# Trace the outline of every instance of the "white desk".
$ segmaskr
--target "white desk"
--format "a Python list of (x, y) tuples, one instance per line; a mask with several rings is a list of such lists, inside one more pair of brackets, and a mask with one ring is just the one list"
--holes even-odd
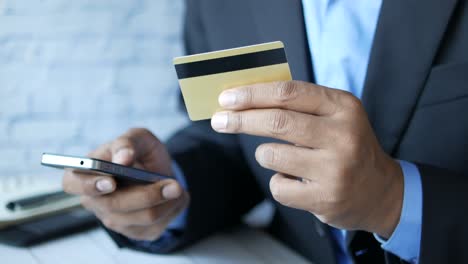
[(96, 263), (100, 264), (117, 263), (147, 264), (145, 263), (190, 264), (194, 263), (207, 264), (214, 263), (218, 264), (229, 263), (310, 263), (302, 257), (261, 231), (250, 229), (241, 229), (216, 235), (174, 255), (154, 255), (123, 249), (119, 249), (102, 229), (94, 229), (89, 231), (29, 248), (21, 249), (8, 246), (0, 245), (0, 264), (89, 264)]

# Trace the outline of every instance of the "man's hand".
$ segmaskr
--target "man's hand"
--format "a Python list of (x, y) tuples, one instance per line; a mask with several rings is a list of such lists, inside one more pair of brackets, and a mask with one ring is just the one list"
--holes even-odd
[(315, 215), (322, 221), (333, 226), (350, 230), (363, 230), (376, 233), (383, 237), (389, 238), (399, 221), (403, 197), (403, 175), (399, 164), (382, 150), (375, 136), (359, 99), (346, 92), (297, 81), (261, 84), (231, 89), (223, 92), (219, 98), (220, 106), (231, 111), (220, 112), (214, 115), (211, 122), (213, 129), (223, 133), (243, 133), (280, 139), (295, 145), (271, 143), (259, 146), (256, 151), (256, 158), (261, 166), (278, 172), (270, 180), (270, 188), (275, 199), (284, 205), (309, 211)]
[[(160, 237), (168, 225), (188, 204), (189, 199), (187, 194), (175, 180), (162, 180), (153, 184), (118, 187), (113, 177), (97, 174), (66, 170), (63, 180), (63, 187), (66, 192), (73, 194), (80, 195), (82, 205), (96, 215), (106, 227), (133, 239), (142, 240), (154, 240)], [(132, 129), (114, 141), (104, 145), (89, 154), (90, 157), (135, 167), (167, 175), (172, 175), (171, 164), (171, 159), (164, 145), (150, 132), (144, 129)]]

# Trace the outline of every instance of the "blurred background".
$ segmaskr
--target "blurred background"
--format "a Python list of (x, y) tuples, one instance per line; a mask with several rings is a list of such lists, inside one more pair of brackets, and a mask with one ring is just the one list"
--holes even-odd
[(41, 177), (50, 177), (59, 182), (61, 171), (40, 167), (41, 152), (49, 152), (73, 155), (85, 155), (95, 147), (116, 137), (131, 127), (147, 127), (164, 140), (187, 122), (185, 117), (178, 109), (178, 87), (175, 72), (172, 65), (172, 58), (182, 54), (181, 35), (183, 1), (179, 0), (23, 0), (0, 0), (0, 177), (8, 177), (16, 180)]
[[(79, 204), (77, 197), (63, 198), (52, 201), (39, 197), (60, 191), (63, 171), (40, 166), (41, 154), (45, 152), (84, 156), (99, 145), (108, 142), (132, 127), (146, 127), (164, 141), (174, 132), (188, 123), (188, 118), (180, 111), (178, 86), (172, 58), (183, 54), (181, 33), (184, 9), (184, 0), (0, 0), (0, 249), (3, 257), (7, 257), (6, 263), (24, 263), (15, 259), (29, 256), (28, 251), (14, 251), (3, 244), (25, 246), (60, 235), (95, 222), (95, 218), (73, 207)], [(61, 252), (72, 254), (78, 263), (84, 257), (73, 255), (74, 250), (62, 250), (73, 243), (79, 246), (88, 245), (87, 250), (95, 253), (88, 256), (100, 256), (95, 241), (106, 241), (106, 245), (114, 245), (104, 233), (96, 231), (90, 235), (78, 236), (68, 242), (47, 244), (34, 252), (34, 260), (39, 253), (42, 259), (57, 258), (57, 261), (47, 261), (43, 263), (62, 263)], [(246, 221), (253, 225), (262, 226), (274, 211), (269, 203), (265, 203), (246, 217)], [(11, 202), (32, 197), (41, 202), (29, 208), (16, 210), (8, 207)]]

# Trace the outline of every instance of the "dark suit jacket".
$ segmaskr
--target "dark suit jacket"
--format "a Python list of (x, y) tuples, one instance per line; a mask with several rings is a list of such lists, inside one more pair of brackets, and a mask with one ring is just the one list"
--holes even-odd
[[(384, 150), (395, 158), (415, 162), (421, 173), (423, 189), (423, 216), (420, 263), (468, 263), (468, 250), (464, 249), (468, 241), (468, 8), (466, 0), (384, 0), (372, 49), (362, 100), (374, 130)], [(237, 223), (242, 215), (264, 198), (271, 198), (268, 184), (273, 172), (260, 167), (255, 160), (254, 153), (257, 145), (275, 140), (245, 135), (228, 135), (215, 133), (207, 121), (193, 123), (173, 136), (168, 145), (171, 153), (186, 175), (191, 196), (187, 230), (180, 235), (177, 242), (168, 248), (160, 249), (162, 254), (192, 243), (221, 229)], [(197, 53), (271, 41), (280, 40), (284, 43), (294, 79), (313, 82), (313, 71), (306, 37), (300, 0), (187, 0), (185, 39), (187, 53)], [(326, 226), (319, 222), (312, 214), (280, 205), (275, 203), (277, 209), (270, 231), (293, 249), (316, 263), (335, 263), (331, 237)], [(365, 249), (369, 252), (357, 257), (360, 262), (383, 263), (383, 252), (370, 234), (358, 231), (349, 242), (352, 253)], [(385, 253), (386, 262), (400, 263), (397, 257)]]

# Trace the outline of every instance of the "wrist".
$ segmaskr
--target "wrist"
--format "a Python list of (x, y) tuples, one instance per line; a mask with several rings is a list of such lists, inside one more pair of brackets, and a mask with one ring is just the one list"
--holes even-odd
[(402, 170), (398, 162), (389, 157), (383, 171), (385, 178), (381, 199), (376, 199), (380, 202), (376, 205), (376, 213), (373, 218), (375, 223), (374, 227), (370, 231), (386, 239), (390, 238), (399, 223), (402, 209), (404, 189), (404, 179)]

